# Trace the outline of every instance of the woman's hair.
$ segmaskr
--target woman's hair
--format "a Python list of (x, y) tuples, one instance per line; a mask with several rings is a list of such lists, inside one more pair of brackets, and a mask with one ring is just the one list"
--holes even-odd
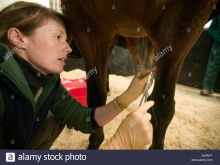
[(40, 5), (41, 4), (26, 2), (20, 1), (14, 3), (0, 11), (0, 42), (3, 42), (8, 44), (7, 33), (8, 29), (14, 27), (18, 29), (25, 35), (30, 35), (36, 28), (41, 26), (46, 20), (50, 18), (55, 20), (60, 21), (64, 24), (67, 34), (67, 40), (69, 44), (72, 41), (71, 24), (69, 20), (61, 14), (52, 9), (47, 8)]

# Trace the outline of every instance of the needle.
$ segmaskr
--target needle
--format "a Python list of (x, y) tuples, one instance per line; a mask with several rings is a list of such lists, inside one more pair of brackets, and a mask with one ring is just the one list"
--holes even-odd
[(144, 98), (146, 103), (148, 96), (149, 98), (149, 94), (148, 91), (152, 84), (153, 75), (152, 70), (149, 75), (148, 80), (145, 86), (144, 92), (139, 105), (140, 107), (143, 101)]

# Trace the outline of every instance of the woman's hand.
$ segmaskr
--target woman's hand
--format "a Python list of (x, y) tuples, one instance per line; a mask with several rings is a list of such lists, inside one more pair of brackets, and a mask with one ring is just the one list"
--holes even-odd
[(113, 101), (108, 104), (104, 106), (100, 107), (97, 108), (94, 115), (95, 119), (99, 126), (103, 126), (110, 121), (116, 116), (123, 110), (132, 102), (139, 96), (143, 93), (145, 86), (148, 80), (148, 73), (150, 73), (150, 71), (144, 70), (143, 71), (136, 75), (133, 79), (127, 90), (122, 94), (114, 99)]
[(100, 149), (147, 149), (151, 146), (152, 142), (153, 132), (153, 128), (150, 122), (151, 116), (147, 111), (148, 109), (154, 105), (154, 101), (148, 101), (136, 110), (131, 113), (123, 120), (113, 137), (108, 141), (102, 145)]
[[(122, 109), (126, 108), (126, 107), (140, 96), (144, 91), (145, 86), (148, 81), (148, 78), (150, 74), (150, 71), (144, 69), (136, 75), (135, 75), (128, 88), (126, 91), (116, 98), (115, 103)], [(153, 80), (151, 83), (152, 84)]]

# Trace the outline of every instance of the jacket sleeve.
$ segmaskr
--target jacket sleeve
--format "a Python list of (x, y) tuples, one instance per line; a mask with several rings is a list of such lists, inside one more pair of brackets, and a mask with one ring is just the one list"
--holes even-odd
[(78, 131), (80, 131), (84, 133), (91, 133), (95, 131), (99, 127), (94, 118), (94, 114), (95, 108), (90, 108), (84, 107), (78, 102), (68, 94), (67, 90), (61, 85), (60, 85), (58, 90), (54, 101), (50, 110), (54, 114), (62, 121), (66, 124), (68, 128), (73, 128)]

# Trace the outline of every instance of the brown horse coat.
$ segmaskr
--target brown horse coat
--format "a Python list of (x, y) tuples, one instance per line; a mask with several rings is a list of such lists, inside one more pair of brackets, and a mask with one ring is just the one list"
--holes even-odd
[[(108, 67), (108, 58), (109, 52), (116, 34), (126, 37), (137, 38), (148, 37), (153, 44), (155, 49), (155, 55), (160, 53), (170, 45), (172, 46), (172, 51), (169, 51), (155, 61), (154, 62), (158, 69), (154, 90), (150, 98), (156, 103), (152, 109), (153, 120), (154, 130), (153, 143), (152, 148), (159, 149), (163, 148), (166, 129), (171, 121), (175, 110), (175, 103), (174, 99), (175, 87), (176, 82), (180, 69), (185, 57), (199, 36), (213, 9), (214, 1), (210, 0), (61, 0), (64, 15), (69, 17), (73, 24), (73, 29), (74, 39), (84, 58), (87, 72), (96, 67), (99, 74), (90, 77), (88, 80), (88, 105), (91, 107), (104, 105), (106, 101), (106, 87)], [(95, 134), (90, 137), (90, 144), (89, 148), (98, 148), (103, 139), (103, 134), (101, 129)]]

